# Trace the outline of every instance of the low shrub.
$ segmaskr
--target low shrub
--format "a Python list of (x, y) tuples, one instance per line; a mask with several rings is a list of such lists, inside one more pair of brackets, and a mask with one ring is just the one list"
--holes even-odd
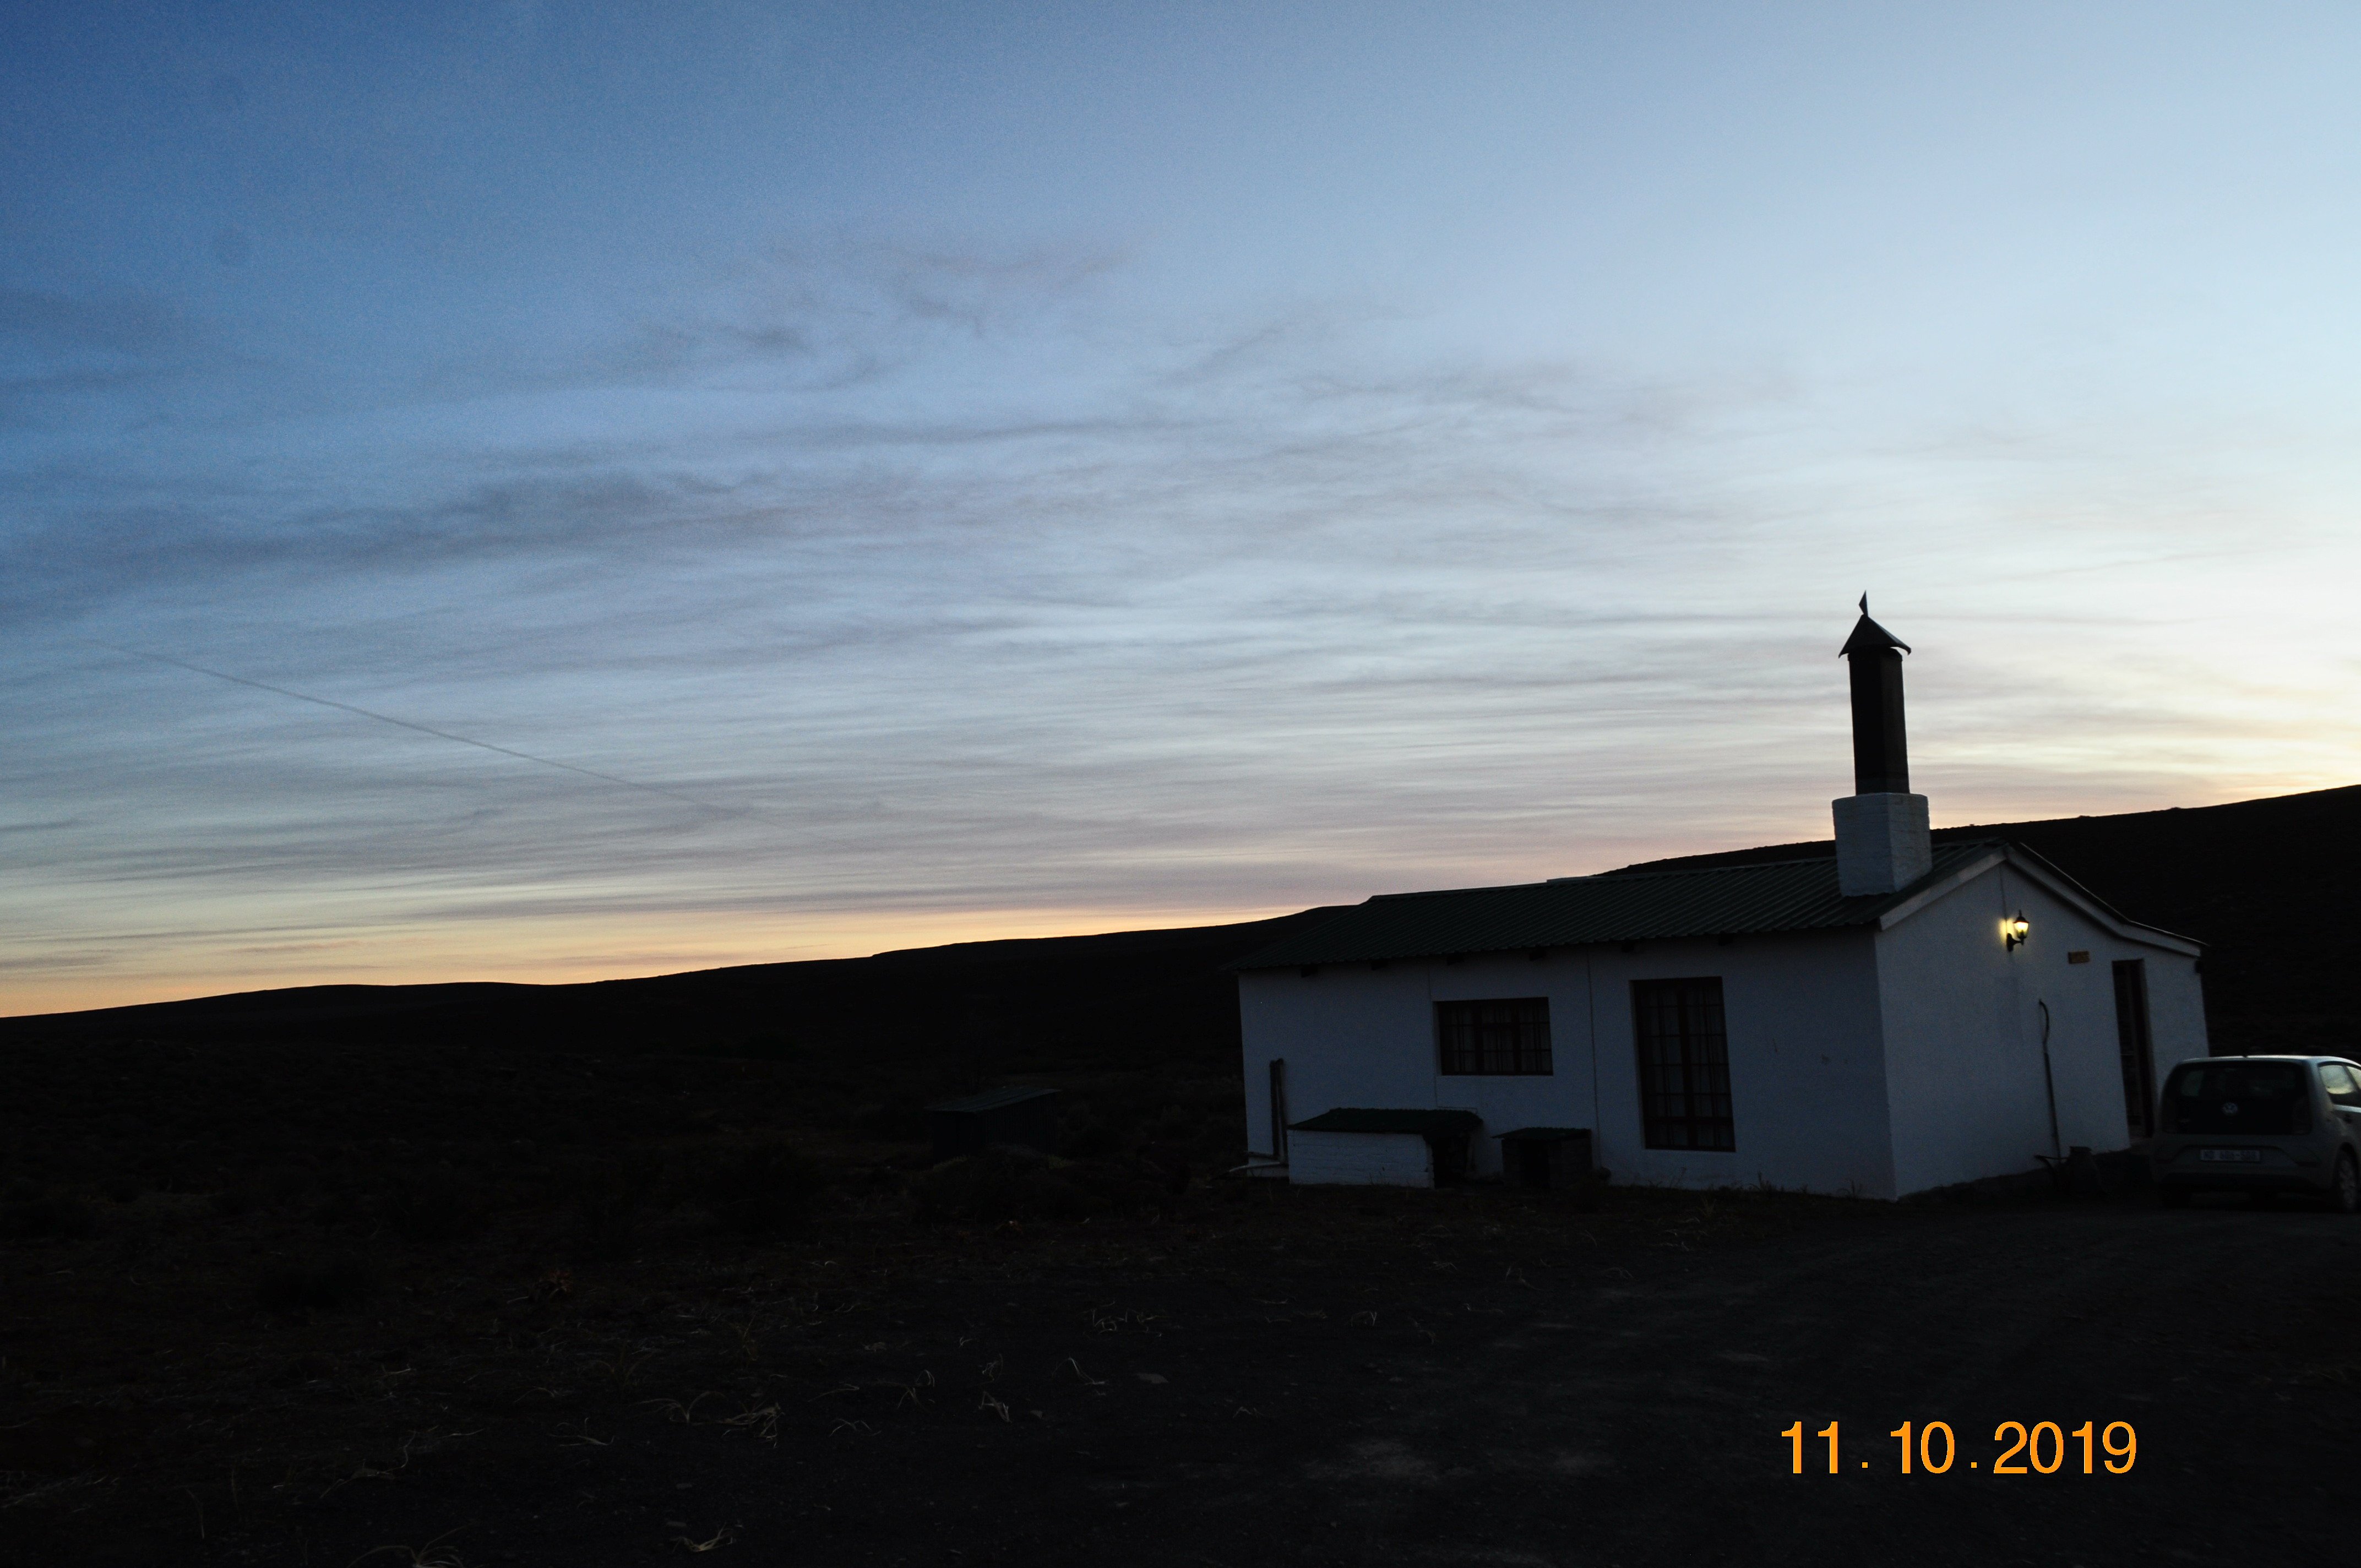
[(489, 1217), (478, 1193), (451, 1176), (437, 1174), (408, 1179), (390, 1187), (380, 1197), (377, 1213), (386, 1228), (404, 1242), (415, 1245), (441, 1243), (462, 1239), (480, 1233)]
[(869, 1168), (862, 1174), (857, 1184), (859, 1191), (875, 1195), (896, 1195), (906, 1190), (908, 1182), (903, 1172), (893, 1166), (881, 1164)]
[(1142, 1149), (1131, 1163), (1135, 1175), (1144, 1181), (1152, 1183), (1167, 1196), (1176, 1198), (1187, 1193), (1193, 1171), (1183, 1149), (1151, 1142)]
[(796, 1059), (805, 1054), (797, 1042), (784, 1030), (774, 1030), (675, 1047), (680, 1055), (775, 1062)]
[(1137, 1174), (1114, 1165), (1071, 1161), (1021, 1148), (997, 1146), (981, 1155), (958, 1157), (930, 1169), (914, 1184), (919, 1219), (995, 1223), (1014, 1219), (1072, 1219), (1134, 1207), (1153, 1199), (1154, 1188), (1144, 1185)]
[(873, 1137), (895, 1142), (925, 1142), (930, 1135), (930, 1123), (926, 1105), (921, 1101), (904, 1099), (862, 1110), (854, 1118), (855, 1127)]
[(89, 1236), (96, 1230), (96, 1217), (85, 1202), (71, 1194), (21, 1195), (0, 1203), (0, 1237), (21, 1239), (71, 1239)]
[(1157, 1141), (1172, 1144), (1182, 1144), (1194, 1140), (1202, 1131), (1206, 1122), (1202, 1111), (1181, 1103), (1168, 1103), (1159, 1111), (1151, 1135)]
[(1070, 1159), (1103, 1159), (1118, 1154), (1124, 1146), (1124, 1139), (1115, 1129), (1097, 1120), (1085, 1110), (1066, 1116), (1060, 1151)]
[(313, 1353), (298, 1355), (284, 1365), (271, 1380), (276, 1386), (286, 1387), (321, 1380), (334, 1376), (337, 1370), (336, 1363), (325, 1355)]
[(374, 1286), (374, 1277), (365, 1261), (354, 1255), (342, 1255), (302, 1264), (290, 1264), (267, 1271), (258, 1283), (258, 1297), (266, 1309), (281, 1311), (301, 1310), (329, 1310), (351, 1305), (364, 1299)]
[(826, 1183), (818, 1167), (798, 1149), (783, 1142), (752, 1145), (718, 1157), (698, 1172), (690, 1186), (690, 1196), (725, 1228), (743, 1235), (773, 1234), (797, 1226), (807, 1219)]
[(560, 1179), (571, 1202), (576, 1243), (587, 1253), (603, 1255), (626, 1247), (636, 1230), (639, 1210), (657, 1186), (657, 1168), (644, 1160), (619, 1157), (577, 1166), (565, 1170)]

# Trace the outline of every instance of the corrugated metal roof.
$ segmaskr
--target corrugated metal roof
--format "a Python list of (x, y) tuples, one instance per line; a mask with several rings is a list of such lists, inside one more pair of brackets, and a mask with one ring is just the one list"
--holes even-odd
[(2007, 845), (1995, 839), (1938, 843), (1929, 872), (1895, 894), (1847, 897), (1839, 893), (1834, 856), (1756, 864), (1609, 873), (1508, 886), (1378, 895), (1312, 929), (1249, 955), (1228, 967), (1236, 970), (1270, 969), (1711, 936), (1828, 930), (1869, 925), (1918, 890)]

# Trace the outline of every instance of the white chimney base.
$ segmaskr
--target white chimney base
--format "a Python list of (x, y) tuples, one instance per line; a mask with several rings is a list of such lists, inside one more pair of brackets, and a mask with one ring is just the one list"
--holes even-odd
[(1839, 798), (1832, 802), (1840, 892), (1845, 897), (1896, 892), (1927, 872), (1931, 868), (1931, 842), (1927, 797), (1913, 794), (1865, 794)]

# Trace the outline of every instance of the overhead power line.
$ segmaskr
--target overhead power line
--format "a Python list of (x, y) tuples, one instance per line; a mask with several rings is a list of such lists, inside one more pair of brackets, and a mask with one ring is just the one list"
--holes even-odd
[[(401, 729), (680, 802), (719, 815), (765, 815), (748, 807), (717, 806), (681, 792), (505, 746), (267, 682), (249, 678), (176, 657), (84, 637), (77, 640), (117, 653), (178, 668), (244, 686), (358, 716)], [(783, 824), (810, 834), (799, 825)]]

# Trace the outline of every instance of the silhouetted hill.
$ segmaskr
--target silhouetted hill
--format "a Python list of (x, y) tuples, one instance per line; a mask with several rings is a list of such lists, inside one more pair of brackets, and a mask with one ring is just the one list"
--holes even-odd
[[(1183, 1056), (1210, 1062), (1236, 1047), (1235, 986), (1221, 965), (1337, 913), (1318, 907), (1275, 919), (1228, 926), (950, 945), (854, 959), (752, 966), (572, 985), (454, 984), (309, 987), (0, 1021), (0, 1041), (65, 1036), (203, 1042), (231, 1039), (374, 1043), (490, 1041), (558, 1049), (648, 1048), (851, 1058), (872, 1053), (970, 1060), (980, 1074), (1022, 1059), (1086, 1068)], [(1938, 829), (1937, 838), (2005, 837), (2033, 848), (2132, 918), (2206, 941), (2207, 998), (2217, 1043), (2247, 1048), (2361, 1047), (2361, 1011), (2348, 983), (2357, 936), (2353, 890), (2361, 884), (2361, 785), (2214, 806)], [(1650, 866), (1731, 863), (1834, 853), (1824, 840), (1646, 862)]]
[(858, 1060), (881, 1056), (972, 1058), (980, 1071), (1027, 1058), (1076, 1068), (1127, 1066), (1173, 1057), (1234, 1056), (1238, 1037), (1234, 986), (1222, 965), (1335, 912), (1318, 907), (1290, 916), (1229, 926), (956, 944), (851, 959), (735, 967), (656, 977), (558, 985), (485, 983), (305, 987), (0, 1020), (0, 1042), (65, 1036), (204, 1042), (439, 1043), (494, 1042), (533, 1048), (685, 1050)]

